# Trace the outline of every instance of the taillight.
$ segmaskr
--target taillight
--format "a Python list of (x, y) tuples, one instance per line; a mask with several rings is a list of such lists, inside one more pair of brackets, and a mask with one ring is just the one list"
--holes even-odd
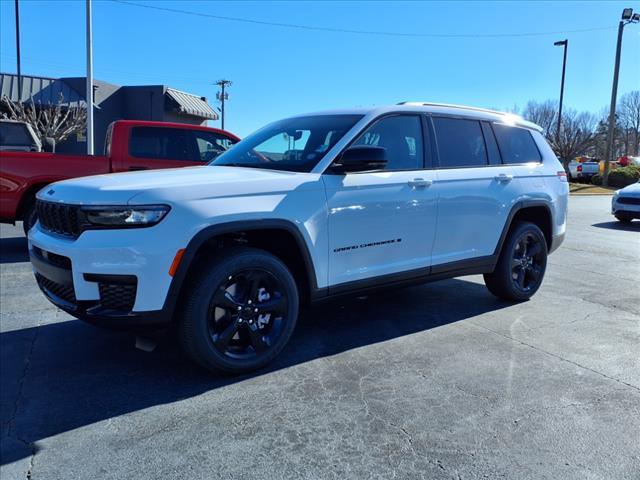
[(566, 182), (567, 180), (567, 174), (564, 170), (562, 171), (557, 171), (557, 177), (558, 177), (560, 181), (562, 181)]
[(580, 172), (582, 172), (583, 167), (582, 165), (578, 165), (577, 167), (577, 171)]

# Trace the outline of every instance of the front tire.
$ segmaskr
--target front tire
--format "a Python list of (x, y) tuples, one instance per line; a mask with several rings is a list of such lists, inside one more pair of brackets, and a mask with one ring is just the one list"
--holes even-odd
[(547, 260), (547, 244), (543, 233), (537, 225), (529, 222), (518, 222), (511, 231), (500, 253), (499, 260), (493, 273), (484, 275), (485, 284), (494, 295), (500, 298), (511, 301), (525, 301), (535, 294), (542, 282), (546, 268)]
[(183, 349), (190, 358), (207, 369), (232, 374), (239, 374), (259, 369), (273, 360), (282, 350), (290, 338), (297, 321), (299, 301), (297, 286), (291, 273), (281, 260), (267, 252), (253, 248), (240, 247), (222, 251), (221, 255), (206, 260), (191, 282), (185, 286), (188, 290), (180, 321), (180, 336)]
[(615, 214), (615, 218), (619, 221), (625, 224), (630, 224), (633, 218), (629, 215), (625, 213), (621, 213), (621, 212)]

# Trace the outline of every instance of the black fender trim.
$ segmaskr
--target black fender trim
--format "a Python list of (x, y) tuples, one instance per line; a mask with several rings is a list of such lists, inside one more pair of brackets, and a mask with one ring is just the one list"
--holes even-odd
[[(501, 251), (515, 216), (520, 210), (532, 207), (544, 207), (548, 212), (552, 224), (551, 226), (552, 230), (551, 234), (553, 237), (553, 218), (549, 204), (549, 203), (543, 200), (523, 200), (516, 202), (509, 213), (496, 247), (494, 251), (494, 256), (498, 257)], [(553, 238), (546, 239), (550, 245), (552, 242)]]
[(172, 318), (176, 308), (182, 286), (185, 281), (187, 273), (200, 247), (207, 241), (217, 236), (237, 232), (267, 229), (274, 230), (284, 230), (293, 236), (300, 249), (305, 267), (311, 292), (318, 292), (317, 279), (313, 262), (304, 236), (293, 222), (281, 219), (256, 219), (258, 220), (237, 221), (212, 225), (203, 229), (194, 236), (186, 247), (178, 269), (171, 282), (163, 308), (167, 318)]

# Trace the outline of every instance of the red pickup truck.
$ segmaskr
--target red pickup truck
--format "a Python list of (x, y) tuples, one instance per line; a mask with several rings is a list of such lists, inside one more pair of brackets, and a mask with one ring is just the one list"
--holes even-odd
[(238, 141), (238, 137), (226, 131), (207, 127), (176, 123), (124, 120), (120, 120), (111, 124), (107, 132), (104, 155), (73, 155), (39, 152), (0, 152), (0, 223), (13, 223), (17, 220), (23, 220), (25, 232), (35, 223), (36, 217), (34, 205), (35, 194), (49, 183), (75, 177), (136, 170), (170, 168), (199, 165), (209, 162)]

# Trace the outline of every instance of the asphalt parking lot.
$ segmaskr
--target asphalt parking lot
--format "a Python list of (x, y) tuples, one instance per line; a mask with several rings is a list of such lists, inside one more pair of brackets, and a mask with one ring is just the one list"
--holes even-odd
[(167, 339), (151, 354), (134, 349), (132, 336), (92, 328), (53, 308), (38, 291), (26, 258), (26, 243), (19, 228), (2, 226), (1, 255), (1, 479), (143, 478), (336, 479), (450, 479), (640, 479), (640, 222), (621, 227), (609, 213), (610, 196), (571, 197), (568, 239), (550, 259), (544, 286), (530, 302), (513, 305), (498, 301), (487, 292), (479, 276), (450, 280), (369, 297), (325, 304), (305, 313), (289, 346), (270, 369), (238, 378), (215, 377), (191, 365)]

